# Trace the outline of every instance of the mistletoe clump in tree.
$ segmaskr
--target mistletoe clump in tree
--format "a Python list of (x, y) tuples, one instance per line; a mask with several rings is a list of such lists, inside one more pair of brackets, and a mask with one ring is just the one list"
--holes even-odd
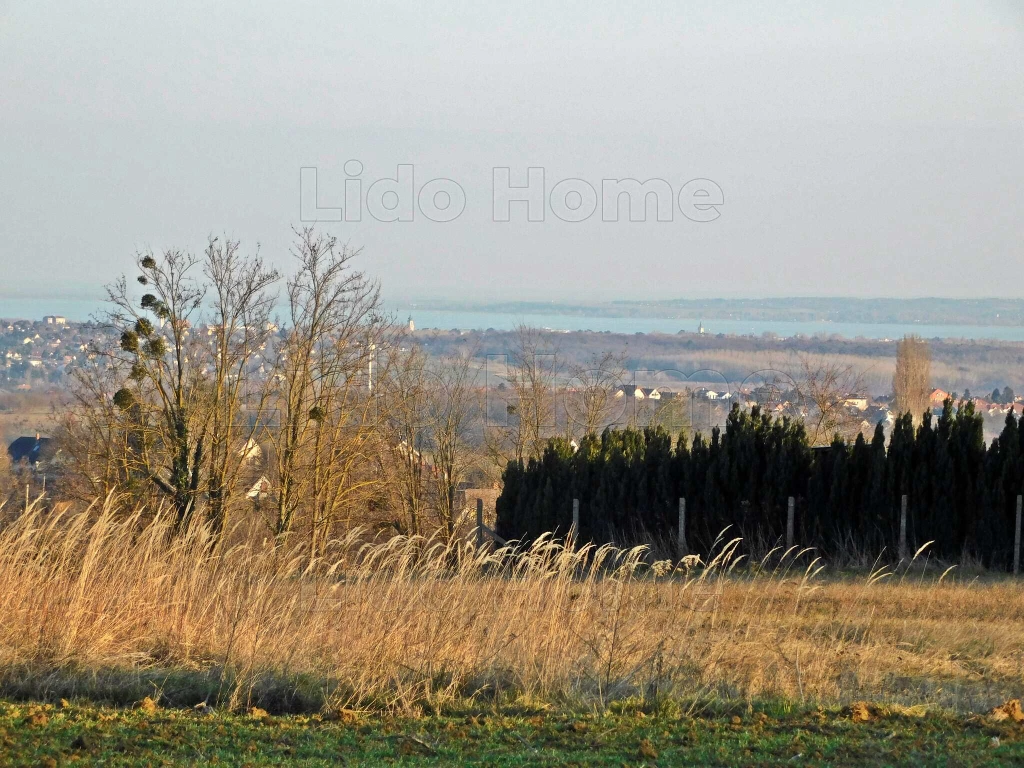
[[(171, 504), (178, 531), (191, 522), (201, 499), (205, 500), (208, 517), (215, 533), (224, 528), (229, 501), (246, 455), (237, 448), (248, 441), (268, 396), (247, 374), (257, 350), (265, 349), (272, 325), (267, 321), (274, 302), (269, 290), (278, 273), (266, 268), (259, 256), (243, 257), (236, 241), (211, 238), (201, 259), (178, 250), (137, 255), (137, 282), (145, 293), (137, 300), (125, 277), (108, 287), (109, 323), (120, 332), (119, 348), (114, 352), (112, 370), (121, 383), (111, 400), (118, 414), (125, 447), (119, 455), (127, 478), (142, 482)], [(240, 413), (247, 408), (256, 418), (240, 419)], [(195, 332), (203, 324), (206, 334)]]

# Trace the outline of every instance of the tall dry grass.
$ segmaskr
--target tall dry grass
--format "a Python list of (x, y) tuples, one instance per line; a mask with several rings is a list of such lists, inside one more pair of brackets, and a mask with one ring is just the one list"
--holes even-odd
[(810, 552), (773, 552), (755, 564), (738, 555), (738, 542), (722, 541), (710, 563), (686, 568), (648, 562), (643, 550), (584, 546), (575, 551), (548, 539), (520, 553), (478, 551), (464, 542), (400, 538), (368, 544), (355, 533), (334, 545), (330, 559), (311, 562), (302, 546), (276, 545), (250, 535), (219, 551), (201, 527), (173, 540), (169, 520), (122, 510), (111, 500), (84, 513), (28, 511), (0, 529), (0, 694), (51, 696), (88, 695), (123, 701), (155, 694), (174, 704), (218, 703), (235, 707), (258, 705), (279, 710), (361, 708), (437, 710), (461, 701), (524, 700), (598, 707), (629, 697), (681, 701), (692, 707), (770, 697), (832, 703), (864, 698), (978, 709), (1020, 693), (1024, 596), (1016, 582), (967, 580), (918, 568), (843, 578), (831, 577)]

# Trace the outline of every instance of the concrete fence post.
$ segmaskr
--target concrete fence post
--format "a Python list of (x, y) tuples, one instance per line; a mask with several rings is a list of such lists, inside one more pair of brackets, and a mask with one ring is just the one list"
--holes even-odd
[(680, 558), (689, 554), (686, 536), (686, 498), (679, 498), (678, 525), (678, 547)]
[(476, 532), (477, 549), (482, 548), (484, 544), (483, 515), (483, 499), (479, 497), (476, 501)]
[(792, 548), (794, 544), (795, 512), (795, 497), (789, 497), (788, 500), (787, 525), (786, 532), (786, 543), (787, 549)]
[(572, 542), (572, 546), (575, 547), (576, 541), (579, 534), (579, 500), (574, 498), (573, 500), (572, 513), (572, 524), (570, 538)]
[(1024, 496), (1017, 495), (1016, 511), (1014, 549), (1014, 555), (1013, 572), (1015, 576), (1019, 574), (1020, 557), (1021, 539), (1022, 517), (1022, 510), (1024, 510)]
[(899, 556), (901, 560), (905, 560), (908, 556), (907, 543), (907, 521), (908, 495), (903, 494), (901, 498), (901, 511), (900, 520), (899, 543)]

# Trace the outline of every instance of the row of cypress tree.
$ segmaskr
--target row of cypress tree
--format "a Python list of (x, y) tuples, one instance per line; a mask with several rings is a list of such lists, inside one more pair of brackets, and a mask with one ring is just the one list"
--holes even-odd
[(908, 495), (908, 546), (913, 550), (931, 540), (930, 552), (951, 560), (966, 553), (997, 569), (1011, 565), (1016, 499), (1024, 481), (1024, 422), (1009, 412), (1002, 433), (989, 445), (985, 444), (982, 419), (971, 404), (946, 401), (940, 414), (925, 413), (916, 429), (910, 413), (897, 419), (887, 444), (881, 423), (870, 440), (860, 434), (852, 444), (837, 436), (828, 448), (812, 449), (801, 421), (772, 417), (755, 407), (747, 411), (734, 405), (723, 430), (715, 428), (708, 437), (679, 435), (675, 440), (662, 428), (611, 430), (583, 438), (576, 450), (565, 438), (551, 439), (541, 457), (506, 465), (503, 490), (497, 501), (497, 533), (507, 539), (531, 540), (545, 532), (566, 533), (572, 523), (572, 499), (580, 500), (580, 540), (626, 542), (649, 540), (675, 542), (680, 498), (686, 498), (688, 546), (695, 552), (706, 553), (723, 529), (746, 540), (773, 543), (785, 537), (788, 497), (796, 498), (798, 542), (832, 553), (897, 553), (901, 497)]

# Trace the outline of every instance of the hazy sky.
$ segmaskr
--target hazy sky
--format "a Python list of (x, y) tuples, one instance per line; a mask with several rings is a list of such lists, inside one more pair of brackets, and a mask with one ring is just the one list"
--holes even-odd
[[(300, 167), (317, 167), (320, 207), (344, 207), (345, 162), (361, 162), (362, 221), (324, 225), (342, 239), (364, 248), (364, 266), (381, 278), (388, 298), (573, 299), (791, 295), (1024, 296), (1020, 236), (1024, 210), (1024, 6), (1017, 0), (954, 3), (684, 2), (332, 2), (119, 3), (0, 0), (0, 316), (4, 297), (97, 296), (101, 285), (129, 268), (137, 247), (201, 249), (208, 234), (227, 232), (287, 268), (290, 226), (300, 224)], [(601, 209), (582, 223), (561, 221), (548, 200), (542, 222), (528, 222), (525, 203), (511, 205), (511, 222), (492, 221), (492, 168), (510, 167), (512, 185), (524, 185), (528, 166), (544, 167), (547, 196), (561, 179), (583, 179), (601, 195), (602, 179), (663, 179), (676, 195), (691, 178), (712, 179), (725, 193), (717, 221), (696, 224), (673, 207), (673, 221), (602, 221)], [(432, 178), (451, 178), (465, 193), (465, 210), (453, 222), (433, 222), (417, 208), (412, 222), (379, 222), (367, 212), (365, 196), (372, 181), (396, 176), (398, 164), (414, 165), (414, 191)]]

